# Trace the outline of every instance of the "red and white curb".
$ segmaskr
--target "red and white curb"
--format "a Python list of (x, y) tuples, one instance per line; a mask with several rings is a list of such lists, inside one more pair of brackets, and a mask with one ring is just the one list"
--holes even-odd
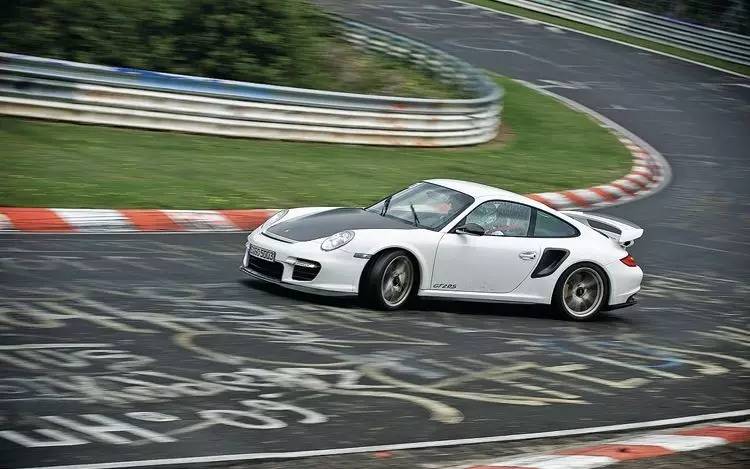
[(671, 169), (666, 159), (655, 149), (626, 129), (610, 119), (579, 103), (529, 82), (521, 80), (514, 80), (540, 93), (554, 98), (573, 109), (586, 114), (617, 137), (620, 142), (629, 150), (633, 158), (633, 165), (627, 175), (610, 183), (582, 189), (534, 194), (528, 196), (556, 209), (577, 209), (581, 210), (598, 209), (622, 204), (643, 198), (653, 194), (664, 188), (671, 181)]
[(528, 194), (527, 196), (556, 209), (594, 209), (617, 205), (642, 198), (651, 194), (665, 185), (666, 178), (664, 164), (651, 152), (636, 143), (627, 137), (618, 135), (619, 140), (628, 148), (633, 156), (634, 163), (629, 174), (619, 179), (606, 184), (588, 188), (558, 192), (550, 192), (535, 194)]
[[(279, 209), (218, 210), (108, 209), (36, 208), (16, 208), (0, 207), (0, 232), (47, 232), (70, 233), (143, 232), (188, 232), (243, 231), (254, 230)], [(584, 189), (528, 194), (527, 196), (556, 209), (574, 209), (583, 210), (598, 209), (621, 204), (642, 198), (657, 192), (669, 183), (671, 173), (668, 163), (657, 151), (617, 124), (592, 110), (573, 101), (527, 82), (516, 80), (542, 93), (554, 97), (574, 109), (585, 113), (615, 135), (630, 152), (633, 158), (633, 165), (629, 174), (610, 183)]]
[[(0, 232), (190, 232), (245, 231), (255, 229), (279, 209), (213, 210), (110, 209), (32, 208), (14, 208), (0, 207)], [(616, 205), (646, 196), (663, 186), (666, 180), (664, 166), (654, 153), (624, 136), (619, 136), (620, 141), (631, 151), (635, 162), (630, 174), (611, 183), (586, 189), (530, 194), (526, 196), (557, 209), (593, 209)]]
[(228, 232), (252, 230), (261, 224), (277, 211), (273, 209), (229, 210), (192, 210), (88, 209), (30, 208), (0, 208), (0, 232), (48, 232), (64, 233), (79, 232), (84, 233), (111, 232)]
[(538, 454), (526, 454), (456, 466), (441, 466), (441, 469), (586, 469), (603, 467), (622, 462), (671, 455), (682, 452), (694, 451), (717, 446), (750, 441), (750, 421), (734, 423), (721, 423), (666, 431), (602, 441), (596, 443)]

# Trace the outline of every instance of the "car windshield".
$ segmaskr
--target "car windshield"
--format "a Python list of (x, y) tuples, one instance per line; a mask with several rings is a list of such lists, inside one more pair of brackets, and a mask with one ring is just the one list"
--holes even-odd
[(425, 182), (420, 182), (392, 195), (365, 209), (385, 216), (401, 220), (419, 227), (436, 231), (441, 229), (448, 223), (472, 204), (474, 200), (471, 196), (445, 187)]

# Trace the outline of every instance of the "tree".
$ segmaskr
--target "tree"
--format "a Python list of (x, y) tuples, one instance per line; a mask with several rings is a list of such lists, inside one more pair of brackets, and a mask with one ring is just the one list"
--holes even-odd
[(312, 87), (326, 80), (325, 56), (327, 42), (334, 32), (328, 17), (308, 0), (155, 0), (6, 0), (0, 24), (0, 40), (5, 51), (67, 60), (107, 65), (283, 85)]
[(222, 3), (211, 0), (191, 0), (177, 23), (175, 33), (175, 45), (178, 51), (176, 69), (181, 72), (221, 78), (230, 78), (276, 84), (293, 82), (298, 86), (307, 86), (325, 74), (320, 72), (325, 53), (326, 37), (331, 34), (331, 26), (327, 17), (316, 9), (306, 0), (286, 1), (268, 0), (228, 0)]

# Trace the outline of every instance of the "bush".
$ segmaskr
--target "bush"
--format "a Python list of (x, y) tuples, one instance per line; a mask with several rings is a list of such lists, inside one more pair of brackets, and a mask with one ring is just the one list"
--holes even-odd
[(289, 84), (294, 86), (313, 87), (324, 81), (326, 76), (324, 63), (326, 52), (326, 38), (332, 34), (333, 29), (326, 16), (307, 1), (249, 0), (230, 0), (223, 2), (212, 0), (189, 0), (183, 13), (175, 23), (174, 33), (176, 62), (172, 68), (179, 73), (183, 73), (268, 83)]
[(24, 54), (98, 64), (291, 86), (316, 87), (324, 85), (328, 77), (324, 65), (327, 41), (334, 31), (327, 17), (307, 0), (107, 0), (5, 0), (0, 22), (0, 41), (5, 51)]

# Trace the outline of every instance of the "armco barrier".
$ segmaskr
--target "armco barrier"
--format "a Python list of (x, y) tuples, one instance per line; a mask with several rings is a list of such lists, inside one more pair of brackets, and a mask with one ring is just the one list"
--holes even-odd
[(432, 71), (440, 80), (456, 84), (469, 98), (447, 100), (378, 96), (293, 88), (95, 65), (5, 53), (0, 53), (0, 114), (65, 121), (240, 137), (399, 146), (454, 146), (478, 144), (492, 140), (496, 136), (502, 108), (503, 91), (487, 75), (454, 57), (416, 41), (349, 20), (334, 17), (345, 39), (359, 48), (398, 57)]
[(657, 42), (690, 51), (745, 65), (750, 65), (750, 37), (691, 24), (599, 0), (493, 0), (495, 1), (547, 14)]

